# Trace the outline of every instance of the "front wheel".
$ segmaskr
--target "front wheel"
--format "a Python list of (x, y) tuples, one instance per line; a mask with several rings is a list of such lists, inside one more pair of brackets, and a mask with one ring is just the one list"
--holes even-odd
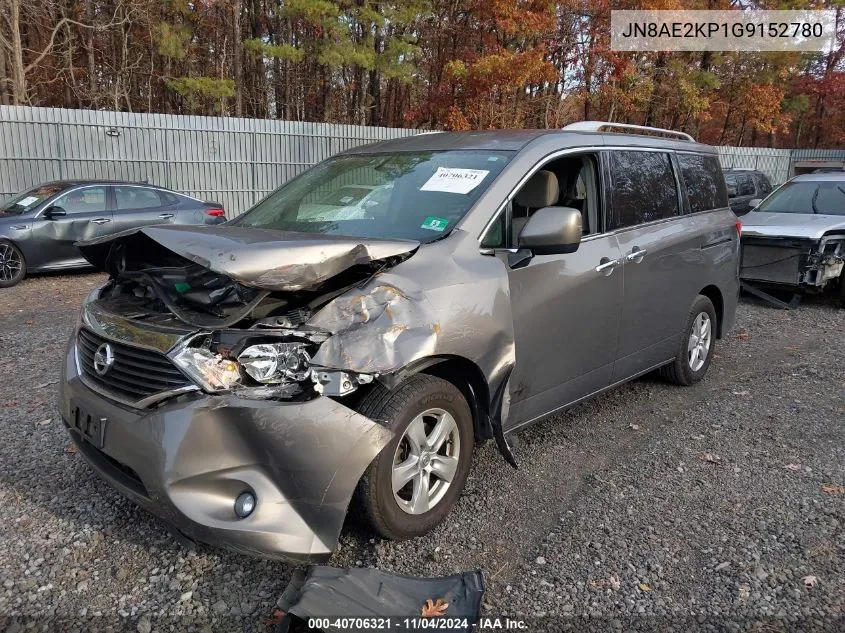
[(661, 368), (660, 373), (666, 380), (679, 385), (688, 386), (696, 383), (702, 379), (706, 373), (712, 359), (715, 347), (715, 334), (717, 323), (715, 309), (710, 299), (702, 295), (698, 295), (692, 305), (680, 343), (676, 358), (669, 364)]
[(25, 277), (26, 271), (25, 261), (22, 253), (18, 247), (12, 243), (4, 241), (0, 243), (0, 288), (4, 288), (13, 286), (19, 283)]
[(359, 484), (358, 496), (368, 522), (383, 537), (395, 540), (404, 540), (425, 534), (444, 519), (460, 496), (470, 468), (474, 437), (471, 411), (460, 390), (447, 381), (427, 375), (419, 374), (411, 377), (390, 392), (378, 384), (362, 401), (359, 411), (369, 418), (386, 421), (396, 435), (366, 470)]

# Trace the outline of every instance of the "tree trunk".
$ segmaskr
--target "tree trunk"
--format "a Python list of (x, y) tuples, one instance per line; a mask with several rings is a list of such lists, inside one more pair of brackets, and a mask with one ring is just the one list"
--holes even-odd
[(795, 149), (801, 146), (799, 144), (804, 120), (804, 116), (803, 114), (799, 116), (797, 123), (794, 144)]
[[(95, 34), (93, 29), (86, 29), (86, 42), (85, 46), (86, 50), (88, 71), (88, 90), (89, 94), (88, 99), (89, 107), (93, 108), (97, 108), (97, 78), (94, 39)], [(87, 0), (86, 7), (86, 17), (88, 24), (93, 24), (94, 18), (94, 0)]]
[[(250, 102), (249, 114), (257, 118), (266, 118), (268, 109), (268, 96), (266, 88), (266, 75), (263, 56), (257, 55), (252, 61), (250, 72)], [(262, 9), (260, 0), (252, 0), (249, 7), (250, 19), (249, 23), (250, 35), (253, 39), (263, 39), (263, 32), (261, 23)]]
[(233, 15), (233, 63), (235, 90), (235, 116), (242, 117), (243, 109), (242, 92), (244, 88), (243, 83), (242, 52), (242, 43), (240, 23), (241, 11), (241, 0), (234, 0), (232, 9)]
[(825, 112), (824, 96), (820, 95), (818, 99), (817, 106), (816, 128), (813, 147), (818, 148), (821, 142), (822, 137), (823, 123)]
[(8, 77), (7, 73), (6, 52), (6, 47), (0, 43), (0, 105), (9, 105), (9, 101), (7, 87), (7, 83)]
[(655, 64), (654, 83), (654, 87), (650, 96), (649, 101), (644, 119), (643, 125), (650, 126), (659, 123), (654, 112), (656, 108), (656, 101), (661, 91), (663, 80), (663, 71), (666, 65), (666, 55), (662, 52), (658, 52)]
[(27, 90), (23, 58), (23, 45), (21, 40), (20, 23), (20, 0), (9, 0), (12, 52), (12, 83), (13, 105), (24, 105), (27, 101)]

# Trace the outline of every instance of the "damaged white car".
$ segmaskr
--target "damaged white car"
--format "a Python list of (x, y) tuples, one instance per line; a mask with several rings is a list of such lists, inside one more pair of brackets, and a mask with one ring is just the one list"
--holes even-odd
[(829, 289), (837, 291), (841, 306), (845, 306), (845, 173), (815, 173), (795, 177), (780, 187), (764, 200), (753, 201), (757, 208), (743, 218), (741, 280), (750, 288), (794, 290), (811, 293), (819, 293)]

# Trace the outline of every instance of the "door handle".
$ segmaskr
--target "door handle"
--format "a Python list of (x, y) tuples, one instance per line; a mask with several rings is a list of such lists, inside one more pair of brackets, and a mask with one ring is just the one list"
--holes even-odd
[(643, 259), (647, 253), (647, 249), (641, 249), (635, 246), (629, 254), (625, 258), (626, 262), (640, 263)]
[(91, 220), (94, 223), (99, 225), (111, 222), (112, 221), (108, 218), (98, 218)]
[(613, 272), (615, 268), (621, 265), (622, 261), (619, 259), (610, 260), (608, 257), (604, 257), (600, 259), (600, 264), (596, 266), (595, 271), (606, 276), (610, 276)]
[(159, 219), (169, 219), (174, 217), (174, 214), (170, 213), (163, 213), (158, 216)]

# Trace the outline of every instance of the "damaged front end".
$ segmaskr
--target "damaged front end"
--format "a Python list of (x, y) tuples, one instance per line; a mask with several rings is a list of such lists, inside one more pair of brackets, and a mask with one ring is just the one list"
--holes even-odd
[[(84, 318), (90, 328), (106, 337), (150, 345), (167, 356), (198, 387), (210, 394), (226, 393), (251, 399), (308, 400), (320, 395), (340, 397), (354, 392), (359, 385), (371, 383), (377, 371), (351, 371), (319, 364), (320, 349), (332, 336), (331, 328), (309, 321), (328, 303), (352, 289), (366, 284), (373, 276), (413, 255), (419, 244), (409, 241), (319, 240), (274, 232), (227, 227), (229, 231), (181, 231), (178, 227), (145, 229), (79, 245), (89, 261), (111, 274), (108, 283), (85, 305)], [(100, 380), (95, 372), (89, 372), (92, 380)]]
[[(257, 555), (296, 561), (322, 559), (334, 550), (352, 495), (365, 469), (394, 436), (385, 423), (356, 413), (354, 399), (344, 398), (376, 379), (376, 374), (314, 362), (333, 333), (310, 322), (335, 299), (370, 282), (381, 271), (410, 257), (419, 245), (411, 241), (309, 240), (282, 233), (231, 228), (227, 231), (148, 228), (79, 246), (90, 262), (109, 272), (109, 281), (87, 298), (63, 366), (60, 402), (62, 417), (82, 457), (113, 486), (191, 539)], [(245, 265), (254, 259), (276, 266), (258, 272)], [(237, 504), (247, 498), (246, 510)]]
[[(361, 388), (379, 382), (390, 389), (415, 372), (458, 359), (452, 370), (459, 372), (476, 424), (476, 439), (493, 438), (510, 465), (516, 465), (502, 433), (508, 405), (508, 378), (516, 362), (508, 280), (503, 263), (495, 257), (478, 257), (474, 238), (457, 230), (452, 238), (427, 244), (425, 257), (412, 257), (421, 246), (415, 241), (326, 236), (230, 226), (194, 227), (148, 227), (79, 245), (84, 255), (94, 265), (110, 274), (109, 282), (85, 303), (83, 318), (88, 328), (101, 337), (153, 349), (177, 366), (186, 382), (172, 386), (174, 395), (193, 389), (241, 398), (301, 402), (324, 396), (343, 399), (353, 409)], [(134, 405), (165, 400), (169, 392), (149, 393), (141, 386), (110, 383), (93, 368), (96, 339), (89, 346), (81, 367), (87, 378), (113, 395), (115, 388), (130, 390)], [(437, 278), (430, 276), (436, 262)]]
[(812, 292), (822, 292), (830, 283), (839, 279), (845, 266), (845, 234), (832, 233), (817, 239), (805, 237), (786, 237), (767, 235), (742, 235), (742, 256), (740, 274), (742, 282), (796, 288)]

